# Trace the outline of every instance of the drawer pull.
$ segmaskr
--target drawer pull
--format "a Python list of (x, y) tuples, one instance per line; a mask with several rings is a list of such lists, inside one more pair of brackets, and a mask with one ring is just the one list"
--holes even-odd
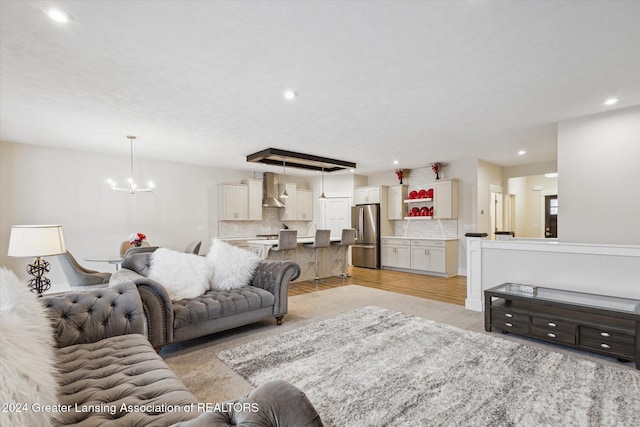
[(557, 325), (553, 322), (549, 322), (546, 324), (550, 327), (556, 327)]
[(505, 317), (510, 318), (511, 318), (514, 316), (510, 313), (505, 313)]
[(510, 327), (514, 326), (513, 325), (512, 323), (508, 322), (507, 323), (506, 321), (505, 326)]
[(556, 338), (556, 334), (552, 333), (548, 333), (547, 336), (552, 338)]
[(602, 332), (599, 334), (603, 337), (610, 337), (610, 334), (606, 332)]
[(609, 349), (612, 348), (608, 345), (604, 343), (603, 342), (600, 346), (601, 348), (605, 349)]

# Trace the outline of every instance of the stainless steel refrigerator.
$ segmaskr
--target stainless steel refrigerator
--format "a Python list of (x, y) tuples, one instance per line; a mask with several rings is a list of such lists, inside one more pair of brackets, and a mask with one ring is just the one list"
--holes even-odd
[(356, 229), (356, 239), (355, 243), (352, 247), (352, 263), (354, 266), (378, 269), (380, 268), (380, 204), (368, 204), (366, 205), (359, 205), (352, 207), (352, 227)]

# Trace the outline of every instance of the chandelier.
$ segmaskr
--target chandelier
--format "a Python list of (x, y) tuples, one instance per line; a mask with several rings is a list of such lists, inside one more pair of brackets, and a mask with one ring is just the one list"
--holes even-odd
[(128, 183), (128, 187), (118, 187), (115, 181), (108, 179), (109, 189), (113, 191), (125, 191), (134, 194), (140, 192), (153, 192), (154, 186), (153, 182), (149, 180), (147, 188), (140, 188), (135, 184), (134, 179), (134, 172), (133, 149), (133, 142), (136, 138), (136, 136), (130, 135), (126, 137), (130, 140), (130, 169), (131, 171), (130, 176), (127, 181)]

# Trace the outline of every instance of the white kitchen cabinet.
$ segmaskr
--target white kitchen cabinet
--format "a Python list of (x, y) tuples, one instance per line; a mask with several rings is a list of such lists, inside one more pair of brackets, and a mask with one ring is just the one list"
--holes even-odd
[(221, 184), (219, 189), (220, 201), (220, 220), (233, 221), (248, 220), (248, 186), (243, 184)]
[(444, 277), (451, 277), (457, 275), (458, 261), (458, 240), (440, 240), (424, 238), (411, 239), (395, 238), (381, 238), (381, 258), (383, 268), (409, 270), (417, 273), (433, 275)]
[(313, 194), (312, 190), (304, 189), (296, 189), (296, 210), (297, 220), (302, 221), (313, 221)]
[(405, 269), (409, 269), (411, 266), (410, 243), (410, 239), (381, 239), (381, 264), (385, 267), (392, 267)]
[(361, 187), (354, 190), (355, 195), (354, 199), (356, 205), (363, 204), (370, 204), (381, 203), (381, 186), (373, 186), (371, 187)]
[(263, 182), (260, 180), (255, 180), (251, 179), (242, 182), (247, 184), (248, 188), (248, 220), (257, 221), (262, 221), (262, 208), (263, 186)]
[(434, 182), (434, 213), (433, 217), (437, 219), (453, 218), (457, 218), (457, 202), (458, 198), (457, 185), (457, 180), (440, 180)]
[(295, 183), (287, 183), (283, 184), (278, 184), (278, 195), (282, 193), (285, 188), (287, 193), (289, 197), (285, 199), (280, 199), (286, 206), (283, 208), (279, 209), (279, 219), (282, 221), (293, 221), (297, 220), (297, 189)]
[(408, 185), (399, 185), (397, 186), (392, 186), (387, 188), (388, 196), (387, 198), (388, 220), (402, 220), (407, 214), (407, 204), (403, 202), (408, 198)]
[(441, 273), (446, 273), (446, 266), (445, 245), (445, 241), (435, 241), (413, 240), (411, 242), (411, 269)]

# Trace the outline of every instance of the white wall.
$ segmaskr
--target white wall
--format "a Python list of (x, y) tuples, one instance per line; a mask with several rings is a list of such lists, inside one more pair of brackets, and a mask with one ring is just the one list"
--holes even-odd
[[(203, 252), (209, 245), (209, 236), (217, 234), (217, 229), (210, 229), (210, 224), (217, 224), (217, 209), (209, 219), (207, 189), (222, 182), (234, 182), (253, 177), (252, 173), (169, 162), (137, 159), (135, 173), (139, 182), (154, 181), (157, 187), (154, 194), (143, 193), (134, 195), (109, 191), (105, 180), (110, 177), (121, 182), (128, 176), (129, 158), (48, 147), (0, 142), (0, 264), (7, 266), (26, 278), (25, 267), (30, 259), (7, 258), (7, 253), (11, 224), (61, 224), (68, 250), (85, 266), (102, 271), (115, 271), (112, 265), (82, 261), (84, 257), (97, 254), (116, 255), (122, 242), (133, 232), (146, 233), (150, 244), (182, 250), (192, 240), (203, 240)], [(67, 282), (54, 256), (49, 258), (53, 268), (48, 276), (54, 284)]]
[(566, 242), (581, 242), (607, 244), (640, 244), (640, 106), (615, 111), (562, 122), (558, 126), (558, 196), (560, 205), (558, 218), (559, 226), (559, 239)]
[(557, 163), (554, 159), (554, 161), (534, 163), (503, 168), (503, 173), (504, 185), (506, 185), (506, 181), (510, 178), (517, 177), (523, 177), (535, 175), (542, 175), (549, 173), (557, 172)]

